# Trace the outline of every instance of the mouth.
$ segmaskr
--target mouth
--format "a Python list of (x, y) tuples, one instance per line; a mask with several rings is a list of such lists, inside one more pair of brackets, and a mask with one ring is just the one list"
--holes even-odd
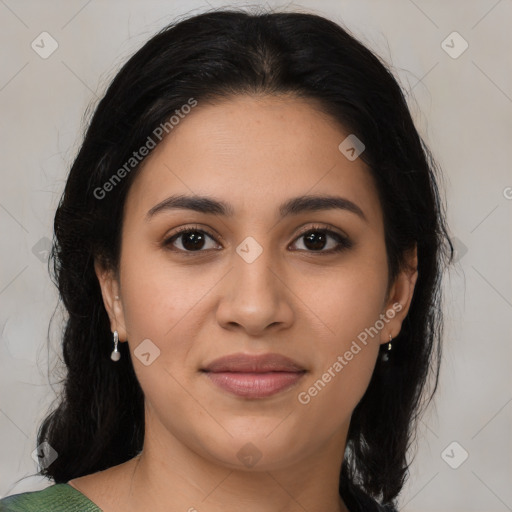
[(265, 398), (284, 391), (296, 385), (307, 371), (304, 367), (291, 359), (279, 354), (250, 355), (246, 354), (234, 354), (217, 359), (201, 370), (214, 385), (224, 391), (234, 395), (246, 398)]

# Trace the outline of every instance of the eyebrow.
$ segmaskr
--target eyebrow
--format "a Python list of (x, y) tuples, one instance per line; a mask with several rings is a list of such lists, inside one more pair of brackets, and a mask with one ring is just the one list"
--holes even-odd
[[(304, 212), (308, 212), (337, 209), (347, 211), (355, 214), (367, 223), (368, 221), (363, 211), (357, 204), (343, 197), (330, 195), (304, 195), (287, 200), (279, 208), (279, 214), (281, 219), (292, 215), (296, 215)], [(235, 213), (233, 208), (229, 203), (207, 196), (199, 196), (175, 195), (169, 197), (156, 205), (149, 210), (146, 215), (146, 220), (149, 220), (158, 213), (171, 210), (180, 209), (185, 209), (207, 214), (218, 215), (232, 217)]]

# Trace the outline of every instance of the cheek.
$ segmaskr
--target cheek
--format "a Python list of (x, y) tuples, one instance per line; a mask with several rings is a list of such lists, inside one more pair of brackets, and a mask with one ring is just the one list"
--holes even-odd
[[(318, 326), (314, 332), (310, 331), (312, 337), (310, 343), (316, 347), (315, 365), (309, 378), (301, 387), (297, 402), (309, 409), (311, 421), (315, 418), (323, 418), (324, 424), (314, 426), (320, 429), (334, 428), (340, 421), (346, 421), (366, 391), (376, 363), (382, 335), (381, 330), (386, 324), (380, 320), (387, 283), (386, 259), (375, 257), (365, 258), (360, 256), (355, 263), (341, 267), (327, 278), (309, 277), (303, 281), (307, 303), (315, 313), (313, 324)], [(312, 286), (313, 280), (317, 283), (316, 287)]]
[[(121, 261), (121, 276), (124, 318), (134, 371), (147, 399), (156, 409), (163, 411), (172, 406), (172, 410), (179, 410), (181, 415), (192, 414), (194, 407), (183, 387), (192, 372), (192, 366), (187, 363), (189, 354), (200, 327), (199, 323), (194, 321), (196, 309), (201, 304), (200, 299), (207, 293), (208, 285), (202, 279), (196, 279), (193, 283), (183, 272), (176, 268), (171, 270), (160, 263), (156, 264), (146, 246), (145, 251), (132, 252), (133, 257)], [(150, 353), (144, 359), (143, 353)]]
[(321, 437), (326, 437), (349, 425), (353, 411), (367, 390), (374, 369), (376, 358), (376, 352), (373, 347), (366, 347), (360, 346), (348, 361), (343, 352), (329, 359), (330, 362), (317, 372), (314, 372), (297, 393), (298, 408), (303, 411), (301, 415), (308, 423), (308, 430), (312, 431)]
[[(178, 268), (164, 265), (145, 247), (137, 251), (137, 248), (127, 246), (125, 254), (131, 254), (121, 259), (121, 276), (124, 320), (134, 368), (138, 375), (140, 381), (145, 382), (149, 376), (154, 374), (156, 369), (167, 369), (173, 373), (180, 370), (182, 363), (190, 349), (195, 331), (198, 327), (194, 321), (194, 309), (208, 290), (208, 280), (198, 279), (191, 281), (190, 276)], [(138, 355), (144, 341), (149, 348), (149, 352), (154, 351), (157, 357), (151, 365), (151, 372), (147, 372), (142, 360), (138, 360)], [(163, 373), (159, 378), (166, 378)], [(150, 340), (152, 344), (148, 344), (146, 340)]]
[[(328, 274), (303, 273), (297, 288), (302, 290), (299, 295), (310, 311), (308, 315), (312, 321), (310, 325), (315, 326), (313, 333), (318, 341), (324, 345), (341, 350), (348, 343), (369, 328), (374, 325), (382, 312), (387, 286), (387, 275), (386, 262), (381, 259), (356, 256), (335, 269), (331, 269)], [(378, 343), (381, 337), (373, 336)]]
[(298, 391), (297, 400), (301, 407), (305, 407), (313, 430), (327, 434), (336, 430), (348, 422), (352, 413), (368, 387), (377, 359), (380, 346), (380, 332), (374, 328), (380, 316), (382, 299), (385, 287), (375, 286), (372, 290), (357, 280), (351, 281), (344, 278), (342, 287), (335, 281), (329, 283), (330, 294), (312, 294), (310, 301), (322, 310), (322, 322), (326, 325), (316, 333), (312, 333), (311, 345), (315, 347), (315, 362), (310, 375)]
[(197, 302), (207, 293), (209, 280), (196, 277), (191, 279), (190, 271), (177, 265), (170, 265), (166, 260), (160, 249), (153, 249), (141, 244), (132, 244), (128, 238), (121, 262), (121, 277), (123, 300), (123, 311), (129, 339), (135, 340), (141, 337), (153, 337), (162, 342), (172, 334), (177, 326), (183, 328), (183, 319), (187, 318)]

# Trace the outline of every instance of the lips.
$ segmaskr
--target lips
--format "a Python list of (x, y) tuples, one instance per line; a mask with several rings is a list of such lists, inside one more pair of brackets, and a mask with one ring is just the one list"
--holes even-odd
[(224, 391), (234, 395), (246, 398), (265, 398), (286, 390), (295, 385), (302, 377), (306, 373), (306, 369), (291, 359), (279, 354), (249, 355), (245, 354), (235, 354), (214, 360), (202, 370), (211, 382)]
[(203, 371), (218, 373), (224, 372), (264, 373), (269, 372), (302, 372), (306, 370), (300, 364), (289, 358), (279, 354), (272, 353), (260, 355), (251, 355), (241, 353), (225, 356), (215, 360), (203, 369)]

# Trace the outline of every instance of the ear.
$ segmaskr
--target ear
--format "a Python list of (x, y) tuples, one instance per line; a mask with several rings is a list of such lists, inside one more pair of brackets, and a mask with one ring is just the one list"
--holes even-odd
[[(394, 339), (400, 332), (403, 320), (405, 319), (409, 310), (413, 295), (418, 275), (417, 265), (417, 244), (413, 249), (405, 252), (405, 262), (404, 267), (396, 278), (389, 293), (389, 298), (383, 312), (390, 319), (386, 328), (381, 331), (381, 343), (388, 343), (390, 334)], [(396, 312), (391, 319), (392, 311)]]
[(111, 328), (112, 332), (117, 330), (119, 335), (119, 341), (126, 341), (127, 337), (119, 282), (113, 270), (108, 270), (97, 260), (94, 261), (95, 272), (100, 285), (104, 305), (110, 320)]

